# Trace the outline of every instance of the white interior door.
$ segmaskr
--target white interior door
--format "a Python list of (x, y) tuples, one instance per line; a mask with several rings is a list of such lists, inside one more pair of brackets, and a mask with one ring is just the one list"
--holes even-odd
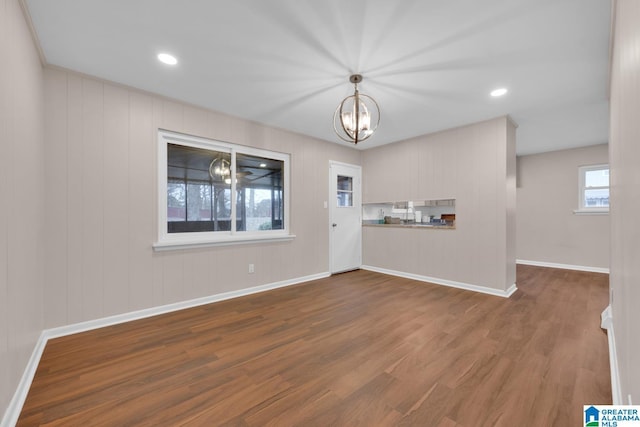
[(330, 222), (329, 227), (330, 231), (330, 273), (336, 273), (356, 269), (361, 266), (362, 251), (361, 200), (361, 167), (332, 161), (330, 165), (330, 183), (329, 192)]

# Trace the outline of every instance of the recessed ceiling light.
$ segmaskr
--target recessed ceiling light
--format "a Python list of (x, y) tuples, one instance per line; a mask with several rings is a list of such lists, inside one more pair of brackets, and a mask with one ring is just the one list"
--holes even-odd
[(167, 53), (159, 53), (157, 57), (159, 61), (160, 61), (165, 64), (170, 65), (176, 65), (178, 61), (177, 60), (174, 56)]
[(505, 88), (499, 88), (494, 90), (489, 94), (493, 97), (499, 97), (504, 95), (509, 91)]

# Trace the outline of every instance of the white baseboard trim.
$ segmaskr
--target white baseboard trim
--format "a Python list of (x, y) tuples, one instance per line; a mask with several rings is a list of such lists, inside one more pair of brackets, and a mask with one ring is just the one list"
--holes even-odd
[(517, 290), (516, 284), (511, 285), (506, 291), (475, 285), (443, 279), (392, 270), (366, 265), (360, 267), (364, 270), (366, 270), (411, 279), (451, 287), (497, 296), (508, 298)]
[(10, 402), (0, 423), (0, 427), (11, 427), (15, 426), (17, 422), (24, 403), (28, 394), (30, 387), (34, 377), (40, 360), (47, 342), (44, 330), (40, 335), (21, 378), (16, 390)]
[(311, 275), (228, 292), (195, 299), (112, 316), (65, 326), (43, 330), (36, 344), (14, 395), (0, 423), (0, 427), (12, 427), (16, 424), (30, 388), (43, 352), (49, 339), (56, 338), (122, 323), (168, 313), (180, 310), (258, 293), (324, 278), (330, 277), (329, 271), (317, 274)]
[(609, 268), (594, 267), (586, 266), (572, 265), (566, 264), (545, 262), (539, 261), (523, 260), (517, 259), (516, 262), (518, 264), (536, 266), (552, 268), (573, 270), (589, 272), (602, 273), (609, 274)]
[(51, 329), (45, 330), (48, 339), (60, 337), (135, 320), (141, 319), (171, 312), (203, 305), (266, 291), (319, 279), (329, 277), (330, 273), (327, 272), (258, 286), (209, 296), (181, 302), (141, 310), (108, 317)]
[(620, 381), (617, 355), (613, 322), (613, 318), (611, 306), (610, 305), (601, 313), (601, 328), (607, 331), (609, 349), (610, 369), (611, 379), (612, 399), (614, 405), (623, 405), (622, 393), (620, 385)]

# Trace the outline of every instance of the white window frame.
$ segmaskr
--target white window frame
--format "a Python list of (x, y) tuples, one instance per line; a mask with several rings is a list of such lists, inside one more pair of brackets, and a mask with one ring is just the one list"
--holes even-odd
[[(573, 212), (576, 214), (609, 214), (609, 207), (590, 207), (586, 206), (585, 201), (586, 180), (586, 173), (590, 171), (607, 169), (609, 171), (609, 164), (599, 164), (595, 165), (579, 166), (578, 205), (578, 209)], [(610, 181), (608, 187), (588, 187), (594, 189), (610, 189)]]
[[(158, 130), (158, 157), (157, 161), (158, 177), (158, 192), (157, 196), (158, 204), (158, 225), (157, 240), (153, 245), (154, 250), (158, 251), (165, 250), (250, 243), (293, 240), (295, 235), (290, 234), (290, 155), (271, 151), (265, 150), (163, 130)], [(175, 233), (169, 233), (167, 225), (167, 144), (174, 144), (231, 153), (231, 231), (218, 231)], [(235, 162), (237, 153), (263, 157), (284, 161), (284, 186), (283, 190), (284, 206), (284, 214), (283, 229), (275, 230), (236, 231), (236, 179)]]

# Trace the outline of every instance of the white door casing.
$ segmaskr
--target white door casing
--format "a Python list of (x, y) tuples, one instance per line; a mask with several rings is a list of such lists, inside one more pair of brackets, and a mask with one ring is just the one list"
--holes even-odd
[(361, 191), (361, 166), (330, 161), (329, 167), (330, 171), (329, 200), (330, 266), (330, 273), (337, 273), (360, 268), (362, 256), (362, 233), (361, 214), (362, 210)]

